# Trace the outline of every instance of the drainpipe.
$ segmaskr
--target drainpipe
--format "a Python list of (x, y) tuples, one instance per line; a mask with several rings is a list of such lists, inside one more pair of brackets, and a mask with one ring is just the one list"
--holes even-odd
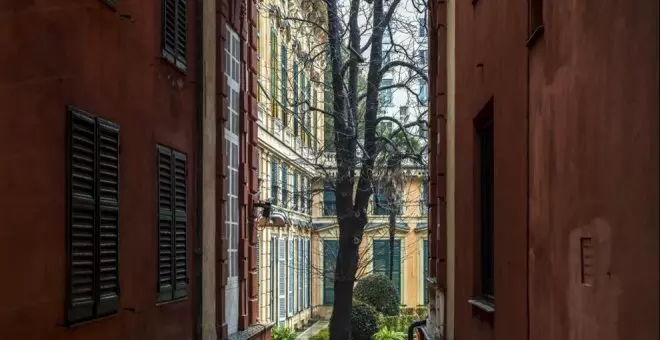
[(427, 320), (425, 319), (423, 320), (419, 320), (414, 322), (409, 326), (408, 331), (408, 340), (413, 340), (414, 338), (414, 330), (418, 328), (426, 325), (427, 324)]
[(203, 51), (203, 0), (196, 0), (196, 24), (195, 28), (196, 38), (196, 79), (195, 84), (196, 98), (195, 118), (196, 122), (195, 139), (195, 166), (194, 170), (195, 182), (195, 242), (193, 258), (194, 285), (193, 290), (194, 326), (194, 339), (198, 340), (202, 340), (202, 285), (203, 275), (202, 266), (203, 250), (202, 246), (203, 242), (203, 226), (202, 222), (203, 214), (202, 194), (203, 182), (202, 176), (203, 160), (203, 150), (204, 112), (204, 94)]

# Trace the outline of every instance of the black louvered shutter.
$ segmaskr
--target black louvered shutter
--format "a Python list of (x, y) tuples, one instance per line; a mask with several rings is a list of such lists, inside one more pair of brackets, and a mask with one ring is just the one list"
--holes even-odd
[(119, 137), (119, 125), (90, 115), (81, 110), (69, 107), (68, 191), (69, 222), (68, 236), (69, 278), (67, 304), (67, 321), (72, 323), (116, 312), (119, 298)]
[(172, 249), (174, 244), (172, 232), (174, 223), (173, 218), (173, 197), (172, 188), (173, 184), (172, 163), (172, 157), (171, 150), (160, 145), (157, 147), (158, 155), (158, 159), (157, 163), (158, 169), (158, 298), (160, 301), (172, 299), (173, 289), (172, 285), (173, 271), (172, 263), (173, 259)]
[(187, 285), (188, 281), (187, 264), (187, 162), (185, 154), (158, 145), (158, 245), (158, 297), (160, 301), (170, 300), (187, 296)]
[(187, 269), (187, 184), (186, 180), (187, 176), (187, 162), (186, 155), (182, 153), (173, 151), (174, 161), (174, 191), (175, 195), (174, 204), (175, 209), (174, 220), (174, 266), (175, 270), (174, 283), (174, 298), (179, 298), (187, 295), (188, 278)]
[(163, 0), (163, 49), (164, 57), (174, 64), (179, 68), (186, 69), (186, 48), (187, 26), (187, 0)]
[(68, 248), (68, 261), (69, 269), (67, 318), (69, 322), (75, 322), (93, 317), (95, 301), (95, 280), (96, 264), (94, 256), (96, 207), (95, 172), (96, 126), (94, 118), (71, 107), (69, 116), (68, 151), (68, 204), (69, 213)]
[(104, 315), (115, 312), (117, 308), (119, 293), (119, 170), (119, 126), (111, 122), (97, 118), (98, 125), (97, 156), (98, 163), (96, 180), (97, 184), (98, 204), (98, 273), (99, 304), (97, 314)]

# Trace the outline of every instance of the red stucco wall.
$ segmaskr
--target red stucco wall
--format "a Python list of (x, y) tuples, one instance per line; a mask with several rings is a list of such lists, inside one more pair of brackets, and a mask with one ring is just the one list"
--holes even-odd
[[(658, 145), (659, 131), (658, 3), (650, 0), (623, 4), (613, 1), (545, 2), (544, 17), (545, 32), (528, 48), (527, 1), (475, 1), (456, 2), (456, 181), (456, 277), (454, 334), (457, 339), (658, 339), (659, 233)], [(474, 173), (475, 139), (473, 120), (491, 97), (494, 101), (495, 157), (495, 313), (486, 314), (466, 303), (478, 293), (478, 235)], [(440, 67), (432, 70), (432, 128), (442, 141), (443, 87), (447, 80)], [(433, 14), (440, 25), (437, 32), (432, 32), (431, 60), (443, 58), (445, 2), (437, 2)], [(593, 238), (593, 282), (589, 287), (581, 283), (582, 262), (580, 241), (584, 236)], [(439, 207), (430, 226), (441, 242), (446, 242)], [(444, 146), (432, 140), (431, 156), (440, 157)], [(432, 163), (432, 177), (441, 175), (440, 159)], [(442, 198), (442, 187), (431, 184), (432, 195)]]
[[(596, 340), (631, 339), (649, 340), (660, 338), (659, 283), (658, 279), (660, 238), (659, 201), (659, 69), (658, 1), (635, 1), (623, 3), (606, 0), (602, 1), (547, 1), (545, 5), (545, 34), (530, 50), (530, 242), (530, 337), (534, 339), (575, 339)], [(581, 283), (580, 237), (591, 237), (593, 242), (593, 283), (590, 287)]]
[[(457, 339), (494, 339), (521, 340), (527, 338), (527, 303), (526, 299), (527, 281), (527, 149), (526, 62), (527, 58), (526, 39), (526, 1), (480, 1), (473, 3), (469, 1), (456, 1), (456, 51), (456, 98), (455, 204), (456, 209), (455, 302), (455, 335)], [(466, 302), (480, 293), (478, 285), (479, 237), (478, 212), (474, 163), (476, 153), (474, 119), (492, 97), (494, 104), (494, 138), (495, 142), (494, 205), (495, 313), (488, 314)]]
[[(195, 5), (188, 1), (188, 71), (184, 74), (161, 59), (161, 1), (120, 0), (116, 11), (99, 0), (61, 0), (56, 1), (2, 1), (0, 12), (0, 151), (4, 158), (0, 164), (0, 198), (3, 208), (0, 230), (0, 290), (3, 294), (0, 310), (0, 340), (65, 339), (70, 340), (191, 339), (193, 332), (193, 280), (189, 286), (189, 300), (156, 306), (156, 143), (163, 143), (188, 154), (188, 220), (189, 277), (193, 278), (194, 211), (195, 47)], [(118, 314), (71, 328), (65, 326), (66, 243), (65, 206), (65, 140), (67, 103), (118, 123), (121, 127), (120, 294)]]

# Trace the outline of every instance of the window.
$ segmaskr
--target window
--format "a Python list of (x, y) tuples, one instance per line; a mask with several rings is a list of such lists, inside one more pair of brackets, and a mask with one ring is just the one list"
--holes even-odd
[(428, 248), (428, 240), (423, 240), (423, 273), (422, 277), (423, 283), (423, 300), (426, 305), (428, 302), (428, 283), (426, 278), (428, 277), (428, 266), (429, 258), (428, 260), (429, 255)]
[(300, 176), (301, 184), (300, 183), (301, 190), (301, 194), (299, 198), (300, 202), (300, 212), (305, 212), (306, 210), (306, 198), (307, 194), (306, 185), (306, 178), (302, 175)]
[[(287, 254), (286, 249), (286, 239), (280, 237), (278, 240), (278, 283), (278, 320), (280, 323), (286, 321), (286, 295), (287, 291), (286, 282), (287, 265), (286, 258)], [(232, 306), (235, 308), (237, 305)]]
[(419, 37), (427, 37), (427, 29), (426, 18), (419, 18)]
[(428, 101), (428, 85), (425, 80), (420, 80), (419, 89), (419, 104), (423, 106), (426, 106)]
[(287, 113), (288, 105), (288, 98), (287, 83), (288, 79), (287, 62), (287, 49), (285, 44), (281, 44), (281, 90), (282, 96), (281, 100), (283, 108), (282, 109), (282, 115), (283, 125), (286, 126), (288, 125), (288, 111)]
[[(311, 112), (307, 112), (305, 116), (305, 120), (304, 120), (307, 136), (307, 146), (311, 148)], [(307, 101), (311, 101), (312, 100), (311, 91), (311, 81), (308, 81), (307, 84), (306, 91), (306, 95), (305, 97)], [(308, 110), (310, 106), (311, 105), (308, 105)]]
[(408, 107), (406, 106), (401, 106), (400, 109), (400, 121), (405, 124), (409, 120)]
[[(389, 261), (391, 260), (390, 253), (390, 240), (373, 240), (373, 274), (382, 274), (392, 279), (399, 293), (399, 298), (401, 295), (401, 240), (395, 240), (394, 243), (393, 262)], [(390, 267), (390, 263), (394, 264)]]
[(306, 140), (306, 132), (304, 128), (305, 119), (309, 107), (309, 103), (307, 102), (308, 98), (306, 97), (307, 79), (304, 73), (305, 72), (301, 72), (301, 91), (302, 103), (303, 101), (300, 117), (300, 126), (301, 132), (300, 134), (302, 138), (303, 144)]
[(392, 97), (393, 89), (392, 91), (393, 80), (391, 79), (382, 79), (381, 84), (380, 97), (381, 105), (386, 106), (388, 106), (392, 104)]
[(278, 204), (278, 191), (279, 187), (278, 178), (278, 163), (277, 161), (274, 157), (271, 161), (271, 202), (274, 206)]
[(323, 305), (332, 305), (334, 302), (334, 279), (336, 262), (339, 246), (338, 240), (324, 240), (323, 243)]
[(481, 293), (482, 297), (494, 303), (494, 262), (493, 243), (494, 223), (493, 219), (494, 213), (494, 141), (493, 118), (493, 102), (491, 100), (484, 109), (475, 122), (476, 131), (478, 139), (478, 176), (477, 183), (479, 190), (478, 202), (479, 204), (479, 213), (480, 267), (480, 275)]
[(278, 41), (277, 32), (273, 26), (271, 29), (271, 36), (270, 41), (271, 45), (270, 56), (270, 87), (271, 105), (272, 113), (275, 118), (279, 118), (278, 92), (278, 81), (277, 70), (276, 66), (278, 62), (278, 55), (277, 51)]
[(313, 204), (312, 195), (312, 191), (310, 179), (308, 177), (307, 182), (307, 214), (311, 215), (312, 213), (312, 202)]
[(391, 52), (390, 54), (391, 45), (387, 44), (383, 44), (382, 51), (383, 65), (388, 63), (392, 60), (390, 58)]
[(167, 301), (187, 296), (187, 282), (188, 278), (187, 265), (187, 159), (185, 154), (161, 145), (157, 145), (158, 209), (158, 301)]
[(297, 284), (298, 289), (297, 300), (297, 312), (301, 311), (303, 307), (303, 294), (304, 290), (303, 277), (304, 268), (303, 261), (303, 257), (304, 253), (303, 248), (303, 239), (298, 237), (297, 242)]
[(298, 174), (295, 172), (293, 172), (293, 209), (298, 212), (299, 208), (298, 201), (299, 201), (298, 182)]
[(238, 120), (240, 93), (240, 78), (239, 74), (240, 62), (240, 41), (238, 35), (228, 27), (227, 42), (225, 48), (226, 59), (225, 69), (228, 91), (228, 99), (227, 104), (228, 118), (225, 127), (224, 153), (228, 159), (226, 180), (227, 194), (225, 205), (225, 233), (228, 243), (227, 249), (228, 253), (228, 277), (226, 291), (226, 302), (225, 311), (229, 335), (235, 333), (238, 325), (238, 309), (234, 307), (239, 304), (238, 279), (238, 252), (239, 230), (238, 225), (239, 213), (238, 198), (239, 176), (238, 172), (239, 166), (239, 129)]
[(294, 59), (293, 66), (293, 117), (294, 133), (294, 137), (298, 137), (299, 133), (299, 121), (298, 123), (299, 115), (298, 116), (299, 109), (299, 105), (300, 105), (298, 96), (299, 92), (298, 79), (299, 76), (298, 71), (298, 64)]
[(311, 255), (310, 254), (310, 240), (308, 239), (304, 239), (303, 246), (304, 259), (303, 266), (303, 279), (304, 299), (303, 308), (307, 308), (310, 306), (311, 298), (310, 271), (311, 273), (310, 259)]
[[(317, 133), (318, 127), (318, 113), (315, 111), (311, 111), (311, 109), (309, 115), (312, 115), (313, 119), (313, 128), (312, 126), (313, 136), (314, 147), (315, 151), (317, 149), (318, 139)], [(318, 94), (317, 90), (313, 90), (313, 106), (314, 108), (318, 108)]]
[(324, 216), (332, 216), (336, 215), (336, 203), (335, 192), (334, 190), (330, 188), (326, 188), (324, 192), (323, 213)]
[(288, 314), (289, 316), (293, 315), (294, 309), (294, 289), (295, 267), (295, 263), (294, 240), (291, 236), (288, 240), (288, 255), (287, 262), (288, 268), (287, 266), (288, 274)]
[(119, 250), (119, 145), (120, 137), (118, 124), (94, 116), (71, 106), (68, 115), (67, 182), (68, 186), (67, 201), (67, 261), (68, 276), (66, 300), (67, 304), (67, 322), (74, 323), (116, 313), (119, 296), (119, 274), (118, 270)]
[(270, 246), (271, 250), (270, 257), (270, 290), (268, 296), (269, 296), (270, 310), (270, 316), (269, 320), (275, 322), (277, 312), (275, 299), (277, 295), (277, 280), (276, 282), (278, 263), (278, 245), (277, 238), (271, 236), (271, 241)]
[(282, 165), (281, 169), (282, 185), (282, 199), (281, 206), (285, 208), (288, 206), (288, 169), (287, 165), (283, 164)]
[(421, 49), (418, 51), (419, 55), (419, 60), (421, 65), (425, 66), (427, 63), (427, 50), (425, 49)]
[(543, 0), (528, 0), (529, 14), (529, 29), (530, 43), (536, 37), (542, 33), (543, 27)]
[(424, 216), (428, 214), (428, 204), (429, 200), (428, 193), (428, 182), (424, 178), (421, 185), (421, 188), (422, 186), (420, 205), (420, 215)]
[(167, 60), (172, 63), (178, 68), (182, 70), (186, 70), (186, 40), (187, 30), (186, 26), (187, 22), (187, 0), (163, 0), (162, 29), (162, 41), (163, 57)]
[(389, 213), (388, 204), (383, 190), (376, 184), (374, 191), (374, 195), (373, 214), (376, 215), (388, 215)]

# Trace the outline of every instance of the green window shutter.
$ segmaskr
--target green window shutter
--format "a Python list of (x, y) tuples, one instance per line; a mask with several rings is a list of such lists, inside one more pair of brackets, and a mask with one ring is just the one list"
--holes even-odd
[(323, 305), (330, 305), (334, 303), (334, 278), (337, 254), (339, 245), (337, 240), (324, 240), (323, 243), (324, 252), (323, 259), (324, 263), (323, 270)]
[(423, 284), (424, 292), (423, 290), (424, 303), (428, 303), (428, 291), (427, 284), (428, 284), (426, 279), (428, 276), (428, 240), (424, 240), (423, 247)]
[(294, 59), (293, 64), (293, 104), (292, 102), (293, 108), (293, 117), (294, 133), (294, 137), (297, 137), (299, 134), (299, 128), (298, 124), (299, 114), (298, 116), (299, 108), (299, 104), (300, 106), (298, 95), (299, 90), (298, 85), (298, 76), (299, 78), (298, 69), (298, 63)]
[(282, 178), (282, 199), (281, 206), (285, 208), (288, 206), (288, 175), (288, 168), (286, 164), (282, 164), (281, 172)]
[(274, 29), (272, 29), (270, 43), (271, 41), (271, 52), (270, 50), (271, 58), (271, 66), (270, 77), (270, 92), (272, 107), (273, 114), (277, 117), (277, 112), (278, 106), (277, 102), (278, 98), (277, 87), (278, 87), (277, 72), (277, 55), (278, 53), (277, 48), (278, 44), (277, 33)]
[(187, 166), (186, 155), (159, 144), (157, 147), (158, 183), (158, 298), (160, 302), (187, 296), (188, 275), (187, 270)]
[(187, 156), (181, 152), (173, 151), (174, 161), (174, 209), (174, 230), (173, 228), (174, 246), (173, 252), (174, 258), (174, 299), (187, 296), (188, 277), (187, 266), (187, 170)]
[(298, 174), (295, 172), (293, 172), (293, 209), (296, 211), (300, 210), (299, 209), (298, 200), (299, 196), (298, 187)]
[(94, 117), (83, 111), (70, 106), (68, 126), (68, 214), (68, 261), (67, 322), (73, 323), (114, 313), (117, 309), (119, 294), (119, 154), (120, 137), (118, 125), (98, 117)]
[(96, 155), (96, 124), (94, 118), (75, 109), (70, 111), (68, 126), (68, 184), (68, 267), (67, 319), (71, 323), (94, 317), (95, 299), (95, 275), (97, 271), (97, 265), (94, 259), (95, 245), (96, 205), (97, 193), (95, 189)]
[(162, 41), (163, 57), (175, 65), (179, 69), (186, 69), (186, 54), (187, 32), (187, 0), (163, 0), (163, 6)]
[(281, 46), (281, 88), (282, 98), (281, 100), (283, 108), (282, 111), (282, 115), (283, 125), (286, 126), (288, 125), (288, 111), (287, 113), (288, 105), (288, 97), (287, 84), (288, 80), (287, 61), (287, 49), (284, 43)]
[(172, 189), (173, 185), (172, 162), (172, 157), (171, 150), (165, 147), (157, 145), (158, 183), (158, 276), (158, 301), (164, 301), (171, 300), (173, 296), (173, 236), (172, 232), (174, 223), (173, 216), (173, 194)]
[[(373, 240), (373, 272), (376, 274), (381, 274), (390, 277), (390, 240)], [(401, 291), (401, 240), (394, 240), (394, 264), (391, 277), (398, 291), (400, 297)]]
[(278, 169), (278, 163), (276, 159), (272, 159), (271, 164), (271, 201), (273, 205), (277, 205), (278, 203)]

